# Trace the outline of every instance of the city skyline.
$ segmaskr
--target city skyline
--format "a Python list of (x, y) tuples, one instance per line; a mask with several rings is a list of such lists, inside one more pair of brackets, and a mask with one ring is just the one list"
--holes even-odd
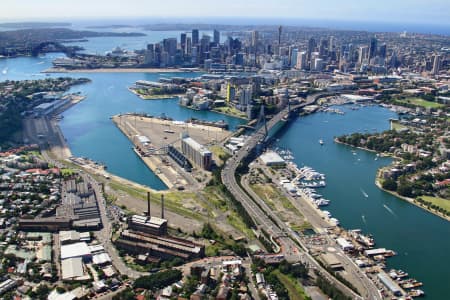
[(450, 24), (448, 17), (448, 11), (450, 11), (450, 2), (441, 0), (433, 0), (425, 2), (417, 0), (407, 1), (393, 1), (382, 0), (375, 2), (364, 3), (354, 0), (341, 1), (338, 5), (330, 0), (321, 0), (313, 2), (301, 0), (264, 1), (264, 5), (260, 1), (250, 0), (243, 3), (236, 0), (224, 1), (212, 1), (202, 0), (189, 4), (180, 0), (168, 0), (161, 4), (154, 1), (129, 0), (125, 8), (122, 1), (114, 0), (110, 1), (100, 0), (95, 2), (84, 0), (61, 4), (64, 1), (46, 0), (39, 1), (23, 0), (11, 1), (2, 7), (0, 18), (5, 21), (18, 20), (33, 20), (54, 19), (63, 20), (67, 18), (115, 18), (119, 17), (134, 18), (156, 17), (161, 18), (170, 18), (183, 17), (188, 18), (217, 17), (256, 18), (322, 20), (380, 22), (396, 23), (435, 24)]

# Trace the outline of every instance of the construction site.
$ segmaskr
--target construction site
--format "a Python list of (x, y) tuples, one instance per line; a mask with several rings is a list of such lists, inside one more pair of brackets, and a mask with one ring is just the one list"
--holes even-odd
[(118, 127), (129, 139), (133, 144), (133, 150), (143, 161), (164, 183), (170, 189), (186, 190), (184, 189), (195, 190), (201, 189), (211, 176), (211, 171), (215, 165), (215, 161), (220, 160), (210, 150), (212, 146), (220, 145), (233, 134), (224, 128), (222, 123), (204, 122), (175, 121), (168, 118), (153, 117), (143, 114), (121, 114), (111, 118)]

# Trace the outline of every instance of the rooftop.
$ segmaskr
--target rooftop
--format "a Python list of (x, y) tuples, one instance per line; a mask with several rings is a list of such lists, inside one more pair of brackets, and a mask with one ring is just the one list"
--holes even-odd
[(85, 242), (80, 242), (78, 243), (77, 243), (66, 245), (61, 246), (61, 259), (63, 260), (69, 258), (80, 257), (88, 255), (91, 255), (91, 252), (88, 246)]
[(70, 279), (83, 276), (84, 275), (81, 257), (74, 257), (76, 258), (71, 258), (62, 260), (61, 264), (62, 272), (62, 276), (63, 280), (68, 279)]

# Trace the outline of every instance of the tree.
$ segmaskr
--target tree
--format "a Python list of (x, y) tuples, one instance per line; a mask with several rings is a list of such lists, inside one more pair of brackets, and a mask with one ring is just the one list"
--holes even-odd
[(134, 284), (134, 288), (142, 288), (152, 290), (156, 290), (165, 287), (178, 281), (182, 278), (182, 273), (178, 270), (167, 270), (146, 276), (143, 276), (137, 279)]
[(129, 288), (127, 288), (127, 289), (120, 293), (112, 297), (113, 300), (133, 300), (135, 299), (135, 295), (133, 291)]
[(394, 179), (388, 178), (382, 183), (382, 187), (387, 190), (392, 191), (396, 191), (397, 189), (397, 183)]
[(398, 185), (397, 192), (398, 194), (402, 196), (408, 197), (412, 197), (413, 195), (412, 191), (413, 191), (411, 184), (410, 184), (406, 182), (402, 182)]

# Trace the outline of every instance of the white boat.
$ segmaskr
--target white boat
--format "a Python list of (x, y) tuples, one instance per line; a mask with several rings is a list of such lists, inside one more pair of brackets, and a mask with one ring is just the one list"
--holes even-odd
[(330, 221), (333, 223), (337, 226), (341, 225), (340, 224), (339, 220), (335, 218), (330, 218)]
[(314, 200), (314, 202), (316, 205), (320, 207), (321, 206), (325, 206), (329, 205), (330, 201), (322, 198), (323, 199)]
[(364, 195), (364, 197), (368, 198), (368, 194), (362, 189), (360, 189), (362, 194)]
[(6, 67), (2, 70), (2, 74), (5, 75), (7, 74), (8, 70), (8, 68)]
[(325, 144), (324, 143), (324, 142), (321, 138), (319, 141), (320, 146), (321, 145)]

